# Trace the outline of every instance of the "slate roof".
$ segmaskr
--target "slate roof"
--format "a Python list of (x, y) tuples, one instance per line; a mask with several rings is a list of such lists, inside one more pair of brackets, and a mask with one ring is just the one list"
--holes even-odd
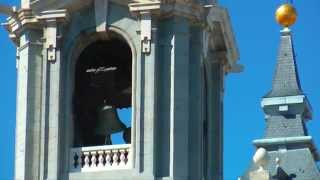
[(277, 64), (272, 86), (272, 90), (265, 96), (268, 97), (277, 97), (290, 96), (301, 95), (303, 94), (301, 88), (298, 72), (296, 63), (295, 54), (292, 38), (292, 36), (290, 30), (286, 30), (288, 31), (283, 31), (281, 36), (280, 45), (278, 56)]
[[(306, 102), (295, 101), (290, 103), (286, 101), (283, 103), (278, 104), (277, 99), (285, 98), (289, 96), (298, 96), (303, 95), (298, 74), (292, 37), (290, 30), (288, 29), (281, 32), (281, 36), (279, 52), (277, 60), (277, 64), (272, 85), (272, 89), (264, 98), (271, 100), (272, 103), (263, 107), (266, 114), (266, 122), (265, 139), (256, 140), (254, 143), (257, 148), (263, 147), (267, 150), (268, 158), (269, 160), (266, 169), (270, 174), (270, 180), (297, 180), (320, 180), (320, 172), (317, 163), (319, 155), (310, 135), (309, 137), (305, 123), (308, 116), (304, 115), (309, 112), (307, 99), (304, 95)], [(241, 180), (250, 180), (249, 176), (250, 172), (258, 170), (258, 168), (253, 162), (241, 178)], [(280, 110), (280, 106), (286, 106), (285, 111)], [(280, 159), (280, 164), (276, 164), (276, 159)], [(307, 139), (302, 141), (298, 139)], [(296, 139), (293, 141), (289, 139)]]

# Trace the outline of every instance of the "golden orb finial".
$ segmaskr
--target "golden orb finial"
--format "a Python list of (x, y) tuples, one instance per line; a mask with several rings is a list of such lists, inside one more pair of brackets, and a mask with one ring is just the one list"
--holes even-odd
[(275, 14), (276, 20), (279, 24), (285, 27), (288, 27), (292, 25), (296, 22), (297, 18), (297, 13), (295, 7), (290, 4), (282, 4), (277, 10)]

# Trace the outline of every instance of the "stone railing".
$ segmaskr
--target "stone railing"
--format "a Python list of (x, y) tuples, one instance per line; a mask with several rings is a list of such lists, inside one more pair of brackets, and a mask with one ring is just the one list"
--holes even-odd
[(86, 147), (76, 148), (72, 148), (70, 153), (70, 172), (82, 172), (101, 171), (121, 169), (130, 169), (132, 166), (132, 159), (130, 150), (132, 146), (129, 144), (122, 145), (116, 145), (100, 146)]

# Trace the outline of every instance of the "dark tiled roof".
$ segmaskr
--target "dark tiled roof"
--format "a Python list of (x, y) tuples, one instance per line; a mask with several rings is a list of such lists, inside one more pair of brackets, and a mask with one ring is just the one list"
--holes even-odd
[(280, 45), (276, 69), (273, 81), (271, 93), (270, 91), (266, 96), (267, 97), (277, 97), (290, 96), (299, 95), (303, 94), (301, 88), (298, 73), (296, 64), (295, 55), (292, 39), (291, 33), (289, 32), (283, 32), (281, 36), (281, 40)]
[(267, 119), (267, 125), (266, 129), (265, 138), (269, 138), (288, 137), (307, 136), (308, 136), (308, 133), (306, 128), (305, 127), (304, 118), (300, 115), (296, 115), (293, 117), (287, 117), (282, 115), (278, 115), (276, 116), (269, 116)]
[[(315, 146), (312, 141), (290, 141), (289, 139), (299, 138), (301, 139), (309, 137), (305, 123), (306, 117), (305, 113), (309, 112), (308, 102), (298, 103), (278, 104), (276, 102), (273, 104), (267, 105), (263, 107), (267, 116), (266, 117), (266, 121), (267, 125), (263, 141), (268, 143), (263, 144), (255, 143), (257, 148), (263, 147), (267, 150), (268, 158), (269, 160), (266, 169), (270, 174), (272, 180), (277, 179), (289, 180), (293, 179), (302, 180), (320, 180), (320, 174), (317, 163), (319, 157)], [(276, 69), (272, 86), (272, 90), (264, 98), (271, 98), (275, 101), (280, 97), (303, 95), (299, 79), (291, 33), (289, 30), (282, 32)], [(250, 180), (250, 172), (256, 171), (258, 168), (255, 163), (251, 163), (250, 167), (241, 178), (241, 180)], [(287, 111), (280, 111), (280, 106), (287, 106)], [(280, 164), (277, 164), (276, 159), (280, 159)], [(304, 101), (307, 101), (306, 96)]]

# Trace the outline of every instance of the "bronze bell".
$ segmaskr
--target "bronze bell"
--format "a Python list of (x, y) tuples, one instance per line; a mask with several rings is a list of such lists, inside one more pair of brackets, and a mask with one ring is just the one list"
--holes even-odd
[(111, 144), (110, 136), (111, 134), (120, 132), (126, 129), (126, 126), (119, 118), (115, 108), (113, 106), (107, 105), (103, 105), (100, 110), (98, 116), (98, 120), (96, 128), (96, 134), (99, 135), (107, 136), (106, 143), (107, 144)]

